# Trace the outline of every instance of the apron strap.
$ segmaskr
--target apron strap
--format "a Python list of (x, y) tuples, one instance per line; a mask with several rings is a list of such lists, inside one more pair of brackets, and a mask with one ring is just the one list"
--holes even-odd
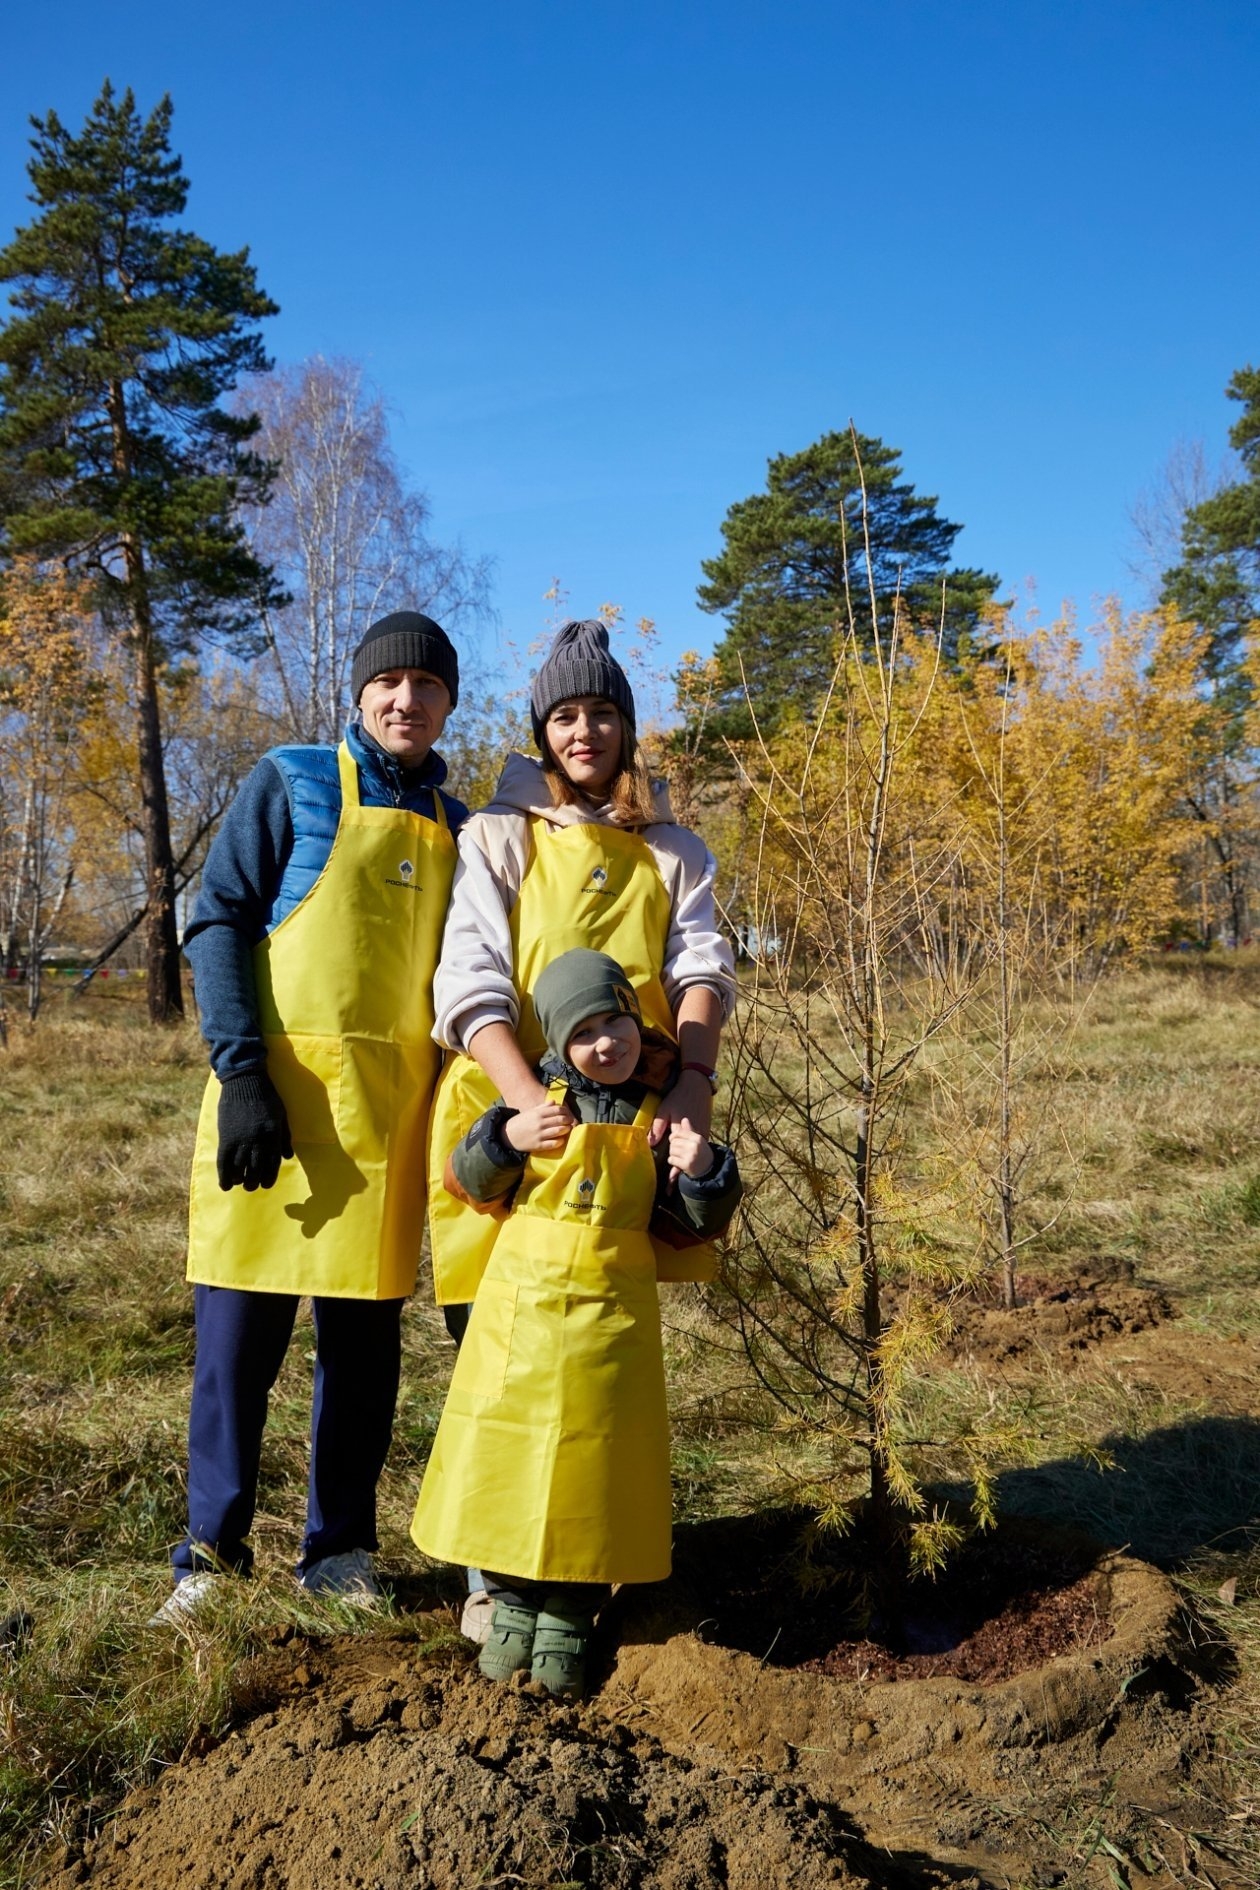
[[(337, 755), (343, 806), (358, 809), (361, 805), (358, 775), (358, 768), (344, 739), (338, 747)], [(443, 803), (437, 789), (432, 788), (435, 824), (442, 830), (449, 830), (449, 825)]]
[(347, 744), (343, 739), (338, 748), (337, 755), (343, 808), (359, 809), (361, 803), (357, 766)]
[[(631, 1126), (641, 1129), (646, 1133), (650, 1129), (660, 1098), (652, 1092), (648, 1092), (639, 1106)], [(569, 1087), (564, 1078), (553, 1078), (549, 1084), (547, 1093), (550, 1099), (564, 1106)]]

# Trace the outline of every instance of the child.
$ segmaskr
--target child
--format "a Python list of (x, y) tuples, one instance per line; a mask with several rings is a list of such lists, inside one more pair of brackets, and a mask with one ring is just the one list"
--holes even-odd
[(429, 1556), (482, 1568), (494, 1602), (493, 1624), (478, 1664), (488, 1678), (505, 1679), (528, 1666), (553, 1694), (581, 1695), (593, 1614), (612, 1582), (663, 1580), (671, 1566), (669, 1441), (652, 1228), (674, 1245), (711, 1239), (728, 1226), (741, 1192), (734, 1155), (678, 1122), (657, 1158), (647, 1140), (658, 1097), (636, 1078), (642, 1046), (639, 1000), (621, 965), (604, 954), (574, 948), (545, 966), (532, 996), (548, 1049), (539, 1073), (549, 1087), (548, 1101), (520, 1114), (499, 1103), (476, 1121), (447, 1161), (447, 1187), (504, 1218), (470, 1318), (413, 1520), (412, 1537)]

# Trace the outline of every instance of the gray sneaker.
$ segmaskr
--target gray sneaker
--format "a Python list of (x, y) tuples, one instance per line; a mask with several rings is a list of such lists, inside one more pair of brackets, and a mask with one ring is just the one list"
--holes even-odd
[(184, 1577), (176, 1586), (166, 1601), (148, 1621), (150, 1627), (185, 1627), (195, 1619), (204, 1618), (210, 1611), (217, 1597), (221, 1594), (224, 1577), (214, 1571), (202, 1570)]
[(484, 1645), (491, 1632), (494, 1601), (483, 1587), (468, 1594), (463, 1607), (460, 1623), (460, 1631), (462, 1636), (477, 1645)]
[(374, 1574), (372, 1555), (362, 1547), (323, 1558), (308, 1567), (299, 1577), (300, 1585), (310, 1592), (337, 1598), (352, 1605), (370, 1607), (380, 1606), (386, 1598)]

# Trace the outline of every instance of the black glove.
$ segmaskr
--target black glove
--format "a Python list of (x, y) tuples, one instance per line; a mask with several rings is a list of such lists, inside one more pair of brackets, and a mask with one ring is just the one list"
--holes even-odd
[(246, 1191), (274, 1186), (282, 1158), (292, 1157), (293, 1149), (284, 1103), (264, 1067), (227, 1078), (222, 1084), (218, 1112), (218, 1143), (217, 1166), (219, 1185), (223, 1192), (242, 1184)]

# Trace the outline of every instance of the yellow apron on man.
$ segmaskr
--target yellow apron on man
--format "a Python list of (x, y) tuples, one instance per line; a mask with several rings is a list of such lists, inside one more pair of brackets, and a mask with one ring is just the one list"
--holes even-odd
[[(642, 834), (600, 823), (553, 824), (538, 817), (530, 817), (531, 854), (510, 919), (520, 1014), (515, 1036), (528, 1063), (537, 1064), (545, 1048), (529, 994), (545, 964), (576, 946), (610, 954), (622, 967), (638, 995), (645, 1025), (674, 1040), (677, 1031), (661, 978), (671, 921), (670, 899), (651, 850)], [(496, 1088), (471, 1056), (455, 1055), (442, 1072), (434, 1099), (429, 1146), (429, 1223), (437, 1303), (466, 1303), (475, 1297), (495, 1240), (498, 1222), (455, 1198), (442, 1186), (446, 1159), (482, 1113), (498, 1100)], [(707, 1244), (680, 1251), (656, 1244), (658, 1279), (691, 1280), (712, 1279), (716, 1268), (715, 1250)]]
[(365, 1299), (397, 1299), (413, 1292), (424, 1223), (427, 1118), (440, 1054), (432, 1039), (432, 985), (454, 870), (455, 844), (435, 790), (436, 823), (408, 809), (361, 805), (356, 764), (344, 741), (337, 750), (342, 810), (328, 861), (312, 889), (254, 950), (258, 1013), (267, 1053), (267, 1071), (285, 1104), (294, 1151), (270, 1190), (222, 1192), (217, 1180), (219, 1082), (212, 1074), (203, 1100), (192, 1173), (188, 1278), (196, 1283), (273, 1292)]
[[(493, 1249), (460, 1351), (410, 1531), (426, 1555), (519, 1578), (561, 1582), (654, 1581), (670, 1573), (671, 1502), (668, 1424), (653, 1243), (645, 1232), (655, 1199), (656, 1166), (647, 1138), (657, 1099), (649, 1095), (632, 1125), (579, 1124), (558, 1156), (530, 1155), (507, 1219), (492, 1221)], [(550, 1093), (562, 1102), (566, 1086), (558, 1082)]]

